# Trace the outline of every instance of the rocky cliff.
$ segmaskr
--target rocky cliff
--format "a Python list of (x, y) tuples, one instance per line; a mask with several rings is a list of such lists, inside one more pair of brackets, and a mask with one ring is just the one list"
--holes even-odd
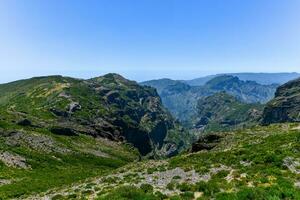
[(294, 80), (289, 82), (283, 85), (278, 88), (275, 94), (275, 98), (269, 102), (266, 106), (264, 110), (262, 123), (266, 125), (269, 124), (273, 123), (288, 122), (299, 122), (300, 120), (300, 79), (296, 79)]

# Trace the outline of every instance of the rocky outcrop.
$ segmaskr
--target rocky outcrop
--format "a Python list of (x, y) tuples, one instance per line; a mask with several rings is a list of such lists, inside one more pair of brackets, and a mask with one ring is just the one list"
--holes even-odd
[(0, 152), (0, 159), (3, 163), (9, 167), (13, 167), (25, 169), (30, 169), (30, 165), (27, 164), (25, 158), (19, 155), (10, 153), (11, 152)]
[(54, 127), (53, 127), (49, 130), (53, 133), (59, 135), (72, 136), (76, 136), (77, 134), (72, 128), (64, 127), (60, 127), (56, 126)]
[(198, 141), (192, 145), (190, 152), (196, 152), (206, 150), (210, 150), (217, 146), (217, 145), (220, 141), (222, 138), (223, 137), (219, 134), (211, 133), (210, 134), (206, 134), (200, 137)]
[(268, 103), (265, 108), (263, 113), (262, 124), (267, 125), (272, 123), (293, 122), (300, 122), (300, 79), (296, 79), (296, 80), (291, 81), (283, 85), (278, 88), (275, 94), (275, 98), (269, 102)]
[(23, 126), (31, 126), (32, 124), (33, 123), (29, 120), (27, 119), (23, 119), (21, 120), (16, 124)]
[(18, 131), (13, 131), (8, 133), (4, 136), (5, 140), (5, 144), (9, 146), (14, 148), (19, 147), (26, 147), (32, 150), (36, 151), (40, 151), (44, 153), (54, 153), (52, 152), (65, 154), (71, 152), (71, 150), (61, 146), (50, 137), (45, 135), (35, 134), (30, 134)]

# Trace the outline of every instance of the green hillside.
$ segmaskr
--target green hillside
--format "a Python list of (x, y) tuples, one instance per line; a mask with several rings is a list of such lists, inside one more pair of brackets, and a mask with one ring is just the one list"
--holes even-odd
[[(177, 145), (182, 141), (170, 141), (177, 133), (182, 135), (182, 138), (188, 139), (188, 134), (176, 123), (168, 112), (162, 105), (159, 97), (153, 88), (139, 86), (136, 82), (130, 81), (116, 74), (106, 74), (108, 75), (87, 80), (82, 80), (66, 77), (57, 76), (47, 77), (40, 77), (24, 80), (2, 85), (0, 85), (0, 111), (2, 115), (11, 120), (16, 122), (24, 120), (28, 120), (32, 125), (45, 128), (56, 134), (75, 135), (79, 133), (90, 135), (96, 137), (102, 137), (117, 141), (125, 141), (130, 143), (140, 150), (141, 155), (167, 155), (176, 153), (167, 147)], [(185, 146), (180, 144), (181, 147)]]
[(213, 149), (209, 151), (201, 151), (193, 153), (183, 154), (164, 161), (146, 161), (139, 163), (130, 164), (116, 171), (108, 176), (99, 177), (81, 184), (56, 190), (42, 196), (64, 199), (73, 196), (80, 199), (82, 197), (100, 199), (129, 199), (133, 200), (146, 199), (185, 199), (189, 200), (196, 199), (237, 200), (260, 199), (266, 200), (275, 199), (300, 199), (300, 133), (299, 124), (280, 124), (266, 127), (259, 126), (234, 132), (228, 132), (218, 133), (221, 139)]
[(53, 134), (49, 131), (39, 127), (26, 127), (7, 122), (1, 114), (0, 131), (0, 199), (13, 198), (38, 192), (42, 192), (51, 188), (64, 186), (91, 177), (101, 175), (135, 160), (139, 159), (139, 153), (129, 145), (122, 144), (104, 139), (96, 139), (91, 136), (80, 134), (73, 136), (66, 136)]
[(247, 127), (252, 126), (259, 123), (262, 112), (264, 106), (261, 104), (250, 104), (244, 103), (240, 101), (234, 97), (224, 92), (216, 93), (214, 95), (203, 98), (198, 101), (197, 108), (197, 114), (195, 120), (194, 118), (195, 127), (207, 131), (221, 131)]
[(162, 105), (159, 97), (153, 88), (139, 86), (136, 82), (130, 81), (116, 74), (107, 74), (107, 75), (87, 80), (58, 76), (38, 77), (0, 85), (0, 198), (5, 199), (28, 195), (37, 192), (42, 192), (54, 188), (72, 184), (90, 177), (102, 175), (131, 162), (141, 159), (141, 156), (154, 158), (175, 155), (190, 145), (193, 139), (172, 117)]
[[(269, 102), (266, 108), (260, 103), (246, 103), (237, 96), (231, 95), (233, 91), (239, 95), (254, 91), (250, 96), (244, 96), (244, 100), (269, 89), (251, 86), (258, 84), (244, 81), (242, 86), (237, 78), (225, 76), (208, 82), (201, 90), (205, 95), (195, 101), (195, 115), (190, 122), (196, 125), (193, 130), (187, 131), (179, 124), (163, 106), (160, 98), (154, 88), (140, 85), (117, 74), (107, 75), (86, 80), (59, 76), (38, 77), (0, 85), (0, 199), (92, 199), (107, 200), (182, 199), (186, 200), (203, 199), (237, 200), (260, 199), (270, 200), (279, 199), (300, 199), (300, 128), (294, 113), (298, 112), (298, 80), (287, 83), (277, 90), (275, 99)], [(285, 113), (292, 117), (294, 123), (273, 124), (268, 126), (260, 126), (258, 122), (267, 116), (275, 122), (279, 115), (273, 114), (266, 115), (266, 112), (277, 113), (277, 104), (280, 109), (288, 101), (290, 106)], [(196, 95), (199, 88), (176, 82), (162, 91), (172, 96), (184, 90)], [(178, 105), (191, 97), (179, 98)], [(194, 135), (201, 135), (197, 141)]]

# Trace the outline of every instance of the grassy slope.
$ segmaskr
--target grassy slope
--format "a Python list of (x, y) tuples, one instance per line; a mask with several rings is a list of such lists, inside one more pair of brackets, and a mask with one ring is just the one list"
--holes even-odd
[[(89, 194), (94, 197), (100, 199), (165, 199), (169, 198), (174, 199), (195, 199), (195, 195), (199, 199), (264, 199), (268, 200), (287, 199), (300, 199), (300, 193), (299, 185), (300, 177), (300, 166), (299, 162), (300, 158), (300, 130), (295, 128), (300, 124), (281, 124), (264, 127), (259, 126), (249, 129), (233, 132), (222, 133), (227, 135), (216, 148), (211, 151), (206, 151), (189, 154), (183, 154), (170, 159), (166, 161), (146, 162), (135, 164), (131, 164), (118, 171), (113, 178), (109, 178), (100, 179), (92, 184), (96, 185), (89, 189)], [(189, 179), (184, 179), (169, 170), (183, 169), (182, 174), (191, 172), (192, 169), (201, 177), (205, 177), (210, 174), (210, 178), (199, 179), (193, 183), (189, 183)], [(85, 185), (77, 187), (76, 191), (69, 191), (75, 196), (79, 197), (81, 193), (85, 194), (87, 187), (90, 183), (85, 183)], [(292, 168), (285, 167), (285, 160), (288, 158), (292, 159), (296, 171), (292, 172)], [(163, 182), (168, 180), (168, 170), (174, 177), (164, 185), (159, 185)], [(64, 198), (63, 195), (57, 195), (57, 190), (56, 197)], [(150, 186), (147, 182), (152, 181)], [(168, 194), (161, 194), (166, 191)], [(90, 195), (83, 195), (87, 198)], [(292, 166), (291, 161), (288, 166)], [(148, 176), (152, 176), (151, 181)], [(120, 186), (116, 188), (116, 184)]]
[[(69, 102), (66, 98), (60, 97), (57, 95), (67, 89), (71, 83), (74, 87), (68, 92), (78, 99), (86, 109), (93, 105), (88, 113), (85, 108), (75, 114), (74, 118), (88, 117), (97, 113), (104, 111), (97, 97), (91, 93), (89, 88), (78, 80), (70, 78), (58, 76), (51, 77), (41, 77), (18, 81), (12, 83), (0, 85), (0, 153), (7, 152), (21, 156), (26, 159), (26, 164), (32, 167), (29, 169), (21, 169), (17, 167), (9, 167), (0, 161), (0, 181), (9, 182), (9, 184), (4, 184), (0, 183), (0, 199), (6, 199), (43, 191), (56, 187), (60, 187), (64, 185), (69, 184), (91, 177), (101, 175), (135, 160), (138, 159), (138, 153), (129, 146), (122, 144), (93, 138), (89, 136), (79, 134), (78, 136), (61, 136), (52, 134), (45, 126), (49, 126), (57, 120), (57, 117), (49, 112), (49, 108), (53, 107), (64, 109)], [(33, 127), (26, 127), (15, 124), (24, 117), (28, 118), (37, 126)], [(22, 138), (14, 138), (12, 131), (22, 135)], [(9, 143), (10, 139), (14, 144)], [(45, 143), (42, 138), (46, 138)], [(60, 148), (64, 150), (61, 153)]]
[[(37, 141), (33, 141), (30, 143), (36, 143), (42, 146), (36, 147), (29, 145), (23, 139), (19, 139), (20, 144), (15, 145), (11, 145), (6, 142), (11, 137), (0, 135), (0, 152), (8, 152), (22, 156), (26, 159), (26, 164), (30, 165), (32, 169), (23, 169), (15, 167), (9, 167), (0, 162), (0, 180), (10, 180), (12, 183), (0, 186), (0, 199), (12, 198), (37, 192), (42, 192), (55, 187), (60, 187), (64, 185), (69, 184), (91, 177), (101, 175), (135, 160), (138, 158), (138, 153), (129, 146), (118, 144), (103, 140), (96, 140), (89, 136), (83, 135), (66, 137), (54, 135), (44, 129), (32, 128), (27, 128), (16, 126), (12, 130), (22, 133), (25, 137), (34, 136), (35, 138), (44, 137), (50, 138), (56, 145), (52, 148), (48, 147)], [(58, 146), (66, 151), (56, 150)], [(2, 121), (1, 126), (7, 128)], [(10, 125), (10, 129), (14, 125)]]
[[(167, 143), (171, 144), (176, 143), (180, 152), (184, 148), (192, 141), (187, 132), (181, 129), (179, 124), (175, 123), (171, 115), (162, 106), (154, 88), (139, 86), (136, 82), (130, 81), (116, 74), (107, 74), (107, 75), (87, 80), (77, 79), (68, 77), (56, 76), (37, 77), (33, 78), (0, 85), (0, 114), (10, 121), (18, 121), (22, 119), (27, 118), (35, 124), (46, 128), (67, 126), (79, 132), (86, 133), (91, 135), (100, 133), (114, 139), (119, 140), (124, 137), (131, 143), (140, 150), (142, 155), (151, 154), (167, 154), (161, 147)], [(175, 134), (183, 134), (187, 141), (171, 141)], [(68, 109), (75, 104), (79, 104), (80, 108), (72, 112)], [(156, 129), (164, 130), (162, 134), (155, 135), (158, 131)], [(154, 146), (159, 146), (157, 152), (153, 153)], [(148, 134), (150, 134), (153, 144), (150, 144)], [(139, 137), (130, 137), (135, 134)], [(140, 143), (146, 144), (141, 147)], [(180, 142), (184, 143), (182, 146)]]

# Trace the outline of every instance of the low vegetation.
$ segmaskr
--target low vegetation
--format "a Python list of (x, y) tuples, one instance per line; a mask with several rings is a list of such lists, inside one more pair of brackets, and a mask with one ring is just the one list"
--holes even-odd
[[(300, 132), (298, 128), (299, 124), (281, 124), (264, 127), (259, 126), (234, 132), (223, 132), (224, 136), (217, 146), (211, 150), (179, 155), (164, 161), (144, 161), (127, 165), (119, 169), (110, 175), (91, 180), (73, 187), (73, 189), (67, 188), (56, 191), (52, 193), (47, 193), (48, 197), (62, 195), (61, 198), (65, 198), (71, 194), (75, 194), (79, 197), (102, 199), (204, 199), (269, 199), (300, 199), (300, 193), (299, 183), (300, 179), (300, 146), (299, 144)], [(86, 196), (86, 185), (93, 185), (89, 190), (91, 193)], [(108, 177), (113, 178), (113, 181), (106, 181)]]

